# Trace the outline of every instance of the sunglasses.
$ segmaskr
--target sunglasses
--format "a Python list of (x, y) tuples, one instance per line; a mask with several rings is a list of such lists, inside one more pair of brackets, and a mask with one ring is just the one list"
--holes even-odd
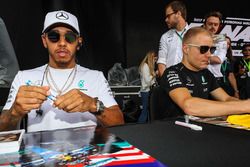
[(207, 53), (208, 51), (209, 50), (212, 55), (215, 51), (216, 49), (216, 47), (215, 46), (211, 46), (210, 48), (210, 46), (202, 45), (203, 46), (192, 44), (186, 44), (189, 46), (198, 47), (200, 49), (200, 53), (203, 54)]
[[(52, 30), (52, 31), (47, 32), (47, 36), (50, 41), (54, 43), (58, 42), (60, 40), (60, 36), (61, 36), (59, 32), (55, 31)], [(68, 33), (64, 34), (64, 39), (69, 43), (74, 43), (77, 39), (78, 35), (76, 33), (72, 32), (66, 32)]]
[(166, 15), (166, 18), (168, 18), (172, 15), (177, 13), (178, 12), (173, 12), (171, 13)]

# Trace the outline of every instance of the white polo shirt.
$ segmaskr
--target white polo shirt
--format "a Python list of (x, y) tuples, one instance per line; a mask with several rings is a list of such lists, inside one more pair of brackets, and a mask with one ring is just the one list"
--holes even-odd
[(160, 40), (158, 56), (157, 64), (162, 63), (160, 64), (165, 64), (167, 68), (173, 65), (177, 64), (182, 61), (183, 54), (182, 51), (182, 39), (184, 35), (188, 29), (188, 24), (186, 24), (185, 28), (180, 32), (179, 32), (175, 29), (171, 29), (162, 35)]
[[(95, 116), (89, 112), (82, 112), (68, 113), (62, 110), (53, 107), (52, 104), (53, 103), (49, 98), (42, 104), (41, 108), (43, 112), (42, 116), (38, 116), (35, 110), (31, 110), (28, 115), (28, 132), (59, 129), (78, 127), (96, 124), (97, 120)], [(66, 92), (74, 88), (78, 89), (89, 96), (96, 97), (103, 102), (106, 107), (109, 107), (117, 104), (112, 95), (112, 93), (107, 81), (104, 76), (102, 72), (85, 68), (77, 64), (77, 72), (72, 84)], [(21, 85), (26, 85), (26, 82), (30, 80), (34, 84), (46, 86), (48, 85), (46, 78), (45, 71), (47, 65), (46, 65), (30, 70), (19, 71), (14, 80), (11, 87), (8, 99), (3, 109), (5, 110), (9, 110), (15, 100), (16, 95), (18, 90)], [(50, 71), (53, 78), (59, 88), (62, 88), (67, 80), (70, 73), (71, 73), (72, 69), (65, 69), (61, 70), (57, 69), (54, 69), (50, 67)], [(57, 93), (50, 88), (50, 93), (57, 97)]]

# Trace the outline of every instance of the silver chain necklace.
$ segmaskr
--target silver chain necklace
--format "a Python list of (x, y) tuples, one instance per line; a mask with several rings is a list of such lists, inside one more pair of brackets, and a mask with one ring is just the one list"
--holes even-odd
[[(69, 88), (72, 84), (76, 76), (77, 70), (77, 65), (75, 65), (75, 66), (70, 73), (65, 83), (64, 84), (60, 90), (57, 85), (52, 76), (50, 69), (50, 68), (49, 66), (46, 70), (46, 80), (48, 84), (52, 90), (58, 93), (58, 95), (60, 95), (64, 92), (69, 89)], [(49, 79), (50, 77), (50, 80), (53, 82), (51, 83), (50, 83)], [(72, 75), (73, 73), (73, 77), (71, 77)], [(68, 81), (69, 83), (70, 84), (66, 84), (68, 83)], [(73, 79), (70, 80), (70, 79), (71, 78)], [(69, 80), (71, 81), (70, 82), (69, 81)], [(65, 86), (67, 85), (67, 87)]]

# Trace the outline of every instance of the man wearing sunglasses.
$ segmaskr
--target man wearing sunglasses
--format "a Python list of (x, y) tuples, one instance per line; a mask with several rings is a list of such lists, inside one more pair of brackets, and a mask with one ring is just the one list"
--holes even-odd
[(0, 131), (5, 130), (16, 129), (23, 118), (27, 115), (27, 132), (59, 129), (93, 125), (99, 123), (105, 126), (112, 126), (124, 123), (123, 116), (116, 102), (113, 97), (109, 86), (102, 72), (88, 69), (76, 64), (76, 52), (79, 50), (83, 40), (80, 36), (80, 31), (77, 18), (70, 13), (63, 11), (54, 11), (47, 14), (45, 18), (43, 31), (41, 36), (44, 47), (48, 49), (49, 59), (48, 64), (42, 66), (31, 70), (19, 71), (12, 84), (9, 96), (0, 118)]
[[(209, 117), (214, 116), (222, 116), (226, 115), (246, 113), (250, 113), (250, 100), (244, 101), (240, 101), (237, 99), (228, 95), (218, 84), (215, 77), (213, 75), (207, 68), (210, 59), (216, 48), (214, 46), (213, 40), (211, 34), (205, 29), (201, 27), (193, 27), (188, 30), (184, 36), (183, 41), (182, 47), (183, 51), (183, 57), (182, 62), (169, 68), (165, 70), (161, 80), (161, 86), (165, 91), (168, 95), (166, 101), (168, 108), (166, 112), (166, 116), (171, 117), (178, 116), (186, 114), (188, 115)], [(209, 100), (210, 94), (215, 100)]]
[(185, 33), (188, 29), (188, 25), (186, 21), (186, 17), (187, 13), (185, 4), (182, 1), (176, 0), (171, 2), (166, 6), (165, 15), (166, 13), (165, 21), (167, 25), (170, 30), (165, 33), (161, 36), (159, 47), (158, 58), (157, 62), (159, 74), (161, 77), (165, 69), (182, 61), (182, 48), (181, 50), (182, 43), (182, 39)]
[(222, 14), (218, 11), (212, 11), (205, 16), (204, 27), (206, 29), (212, 34), (213, 34), (214, 45), (216, 46), (216, 49), (213, 55), (211, 56), (208, 68), (214, 75), (216, 77), (217, 81), (220, 85), (223, 85), (223, 75), (221, 72), (221, 67), (222, 63), (226, 60), (227, 46), (226, 36), (223, 34), (217, 34), (219, 33), (222, 21)]

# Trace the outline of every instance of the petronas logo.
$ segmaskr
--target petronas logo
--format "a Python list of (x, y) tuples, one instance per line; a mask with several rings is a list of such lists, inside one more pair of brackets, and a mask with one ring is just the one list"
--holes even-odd
[(78, 83), (78, 87), (81, 89), (84, 88), (84, 80), (80, 80)]
[(78, 83), (78, 86), (81, 91), (87, 91), (89, 89), (84, 88), (85, 86), (85, 81), (84, 80), (80, 80)]
[(205, 81), (205, 80), (204, 76), (201, 77), (203, 84)]

